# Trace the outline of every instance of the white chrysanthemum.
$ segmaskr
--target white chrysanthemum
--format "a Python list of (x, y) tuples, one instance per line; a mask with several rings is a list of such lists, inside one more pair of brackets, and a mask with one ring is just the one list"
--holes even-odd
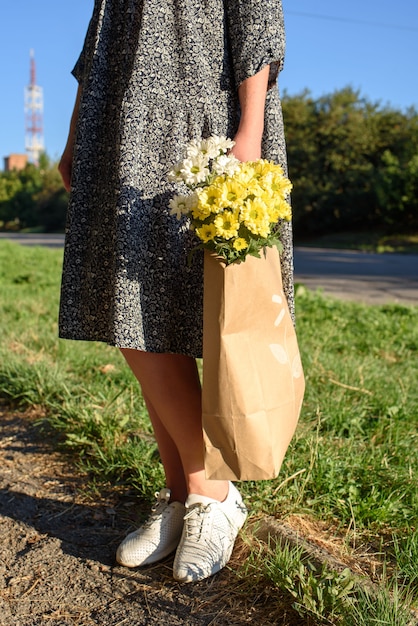
[(233, 154), (229, 155), (223, 154), (213, 161), (212, 168), (215, 173), (219, 175), (224, 175), (233, 176), (239, 167), (240, 162)]
[(200, 149), (202, 154), (203, 154), (210, 160), (214, 159), (219, 156), (220, 152), (214, 137), (210, 137), (202, 140), (200, 144)]
[(181, 171), (183, 165), (183, 161), (179, 161), (168, 174), (168, 180), (172, 182), (181, 182), (183, 181), (183, 177)]
[(186, 157), (189, 158), (195, 158), (200, 154), (202, 153), (202, 140), (193, 139), (187, 144), (186, 149)]
[(188, 196), (178, 195), (174, 196), (169, 202), (170, 212), (171, 215), (175, 215), (177, 219), (181, 219), (182, 216), (189, 214), (192, 208), (196, 202), (196, 196), (194, 193), (192, 196)]
[(209, 162), (208, 158), (204, 155), (200, 153), (195, 156), (196, 157), (186, 159), (182, 162), (182, 166), (180, 172), (183, 180), (187, 185), (192, 187), (206, 181), (206, 180), (209, 175), (209, 170), (208, 166)]
[(214, 149), (223, 154), (227, 153), (235, 144), (235, 142), (230, 139), (229, 139), (224, 136), (214, 136), (209, 139), (213, 143)]
[(207, 159), (216, 159), (219, 155), (224, 154), (230, 150), (235, 145), (233, 141), (223, 136), (213, 136), (200, 140), (193, 139), (187, 144), (186, 153), (187, 158), (194, 158), (200, 155), (204, 155)]

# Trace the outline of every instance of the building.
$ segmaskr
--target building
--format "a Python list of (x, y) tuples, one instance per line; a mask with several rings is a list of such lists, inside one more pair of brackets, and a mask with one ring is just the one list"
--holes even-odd
[(4, 170), (7, 172), (14, 170), (18, 171), (24, 169), (28, 162), (28, 154), (11, 154), (4, 158)]

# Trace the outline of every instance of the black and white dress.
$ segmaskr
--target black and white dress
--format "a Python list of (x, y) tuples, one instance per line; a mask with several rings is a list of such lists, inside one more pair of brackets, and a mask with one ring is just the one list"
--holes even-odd
[[(285, 144), (279, 94), (275, 82), (283, 61), (284, 41), (281, 0), (96, 0), (81, 55), (73, 71), (82, 88), (73, 166), (72, 189), (68, 211), (59, 324), (60, 337), (71, 339), (102, 341), (120, 347), (201, 356), (202, 340), (203, 263), (201, 254), (194, 254), (191, 267), (187, 261), (189, 251), (197, 242), (185, 223), (170, 215), (168, 203), (173, 193), (183, 191), (167, 179), (167, 173), (182, 156), (185, 144), (191, 139), (217, 135), (234, 136), (239, 121), (238, 85), (269, 63), (272, 86), (267, 93), (263, 157), (286, 165)], [(293, 276), (291, 227), (286, 223), (283, 232), (282, 272), (285, 292), (293, 313)]]

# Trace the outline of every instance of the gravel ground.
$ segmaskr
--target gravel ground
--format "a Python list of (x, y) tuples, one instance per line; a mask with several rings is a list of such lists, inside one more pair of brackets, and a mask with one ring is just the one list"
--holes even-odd
[(95, 501), (82, 489), (87, 477), (80, 476), (67, 458), (55, 451), (50, 435), (41, 432), (30, 415), (0, 408), (0, 531), (1, 535), (0, 574), (0, 625), (5, 626), (35, 626), (39, 625), (66, 626), (98, 624), (104, 626), (163, 624), (199, 626), (245, 624), (277, 624), (277, 617), (271, 622), (267, 604), (258, 597), (251, 598), (239, 591), (240, 584), (228, 568), (212, 578), (193, 585), (180, 585), (171, 579), (172, 557), (157, 565), (142, 569), (130, 570), (114, 564), (114, 553), (120, 539), (131, 529), (145, 508), (131, 495), (121, 495), (110, 489), (106, 496), (101, 489)]

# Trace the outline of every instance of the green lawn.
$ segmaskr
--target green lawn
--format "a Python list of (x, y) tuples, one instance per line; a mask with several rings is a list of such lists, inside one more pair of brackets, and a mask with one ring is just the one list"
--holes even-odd
[[(297, 574), (294, 556), (278, 552), (261, 555), (254, 549), (246, 565), (245, 576), (261, 576), (290, 593), (289, 584), (276, 573), (287, 566), (294, 589), (293, 600), (298, 615), (315, 615), (316, 623), (407, 624), (398, 606), (396, 619), (390, 614), (398, 595), (406, 606), (418, 589), (418, 497), (417, 480), (418, 454), (418, 308), (397, 305), (369, 306), (338, 301), (301, 289), (297, 292), (297, 327), (307, 383), (306, 397), (298, 430), (287, 455), (280, 476), (275, 480), (240, 485), (254, 515), (268, 514), (283, 518), (296, 514), (323, 523), (346, 539), (348, 553), (354, 554), (364, 546), (374, 544), (379, 559), (386, 562), (385, 589), (392, 588), (392, 596), (383, 593), (381, 617), (367, 621), (369, 597), (357, 594), (354, 605), (365, 617), (340, 622), (334, 600), (324, 604), (324, 595), (341, 597), (345, 582), (325, 573), (315, 577), (307, 566)], [(25, 247), (2, 241), (0, 245), (0, 396), (21, 404), (42, 406), (46, 411), (48, 424), (61, 432), (66, 448), (74, 450), (74, 459), (95, 478), (135, 487), (140, 495), (149, 499), (161, 483), (162, 474), (146, 413), (136, 383), (117, 350), (104, 345), (57, 340), (57, 314), (62, 251)], [(320, 598), (310, 607), (307, 597)]]

